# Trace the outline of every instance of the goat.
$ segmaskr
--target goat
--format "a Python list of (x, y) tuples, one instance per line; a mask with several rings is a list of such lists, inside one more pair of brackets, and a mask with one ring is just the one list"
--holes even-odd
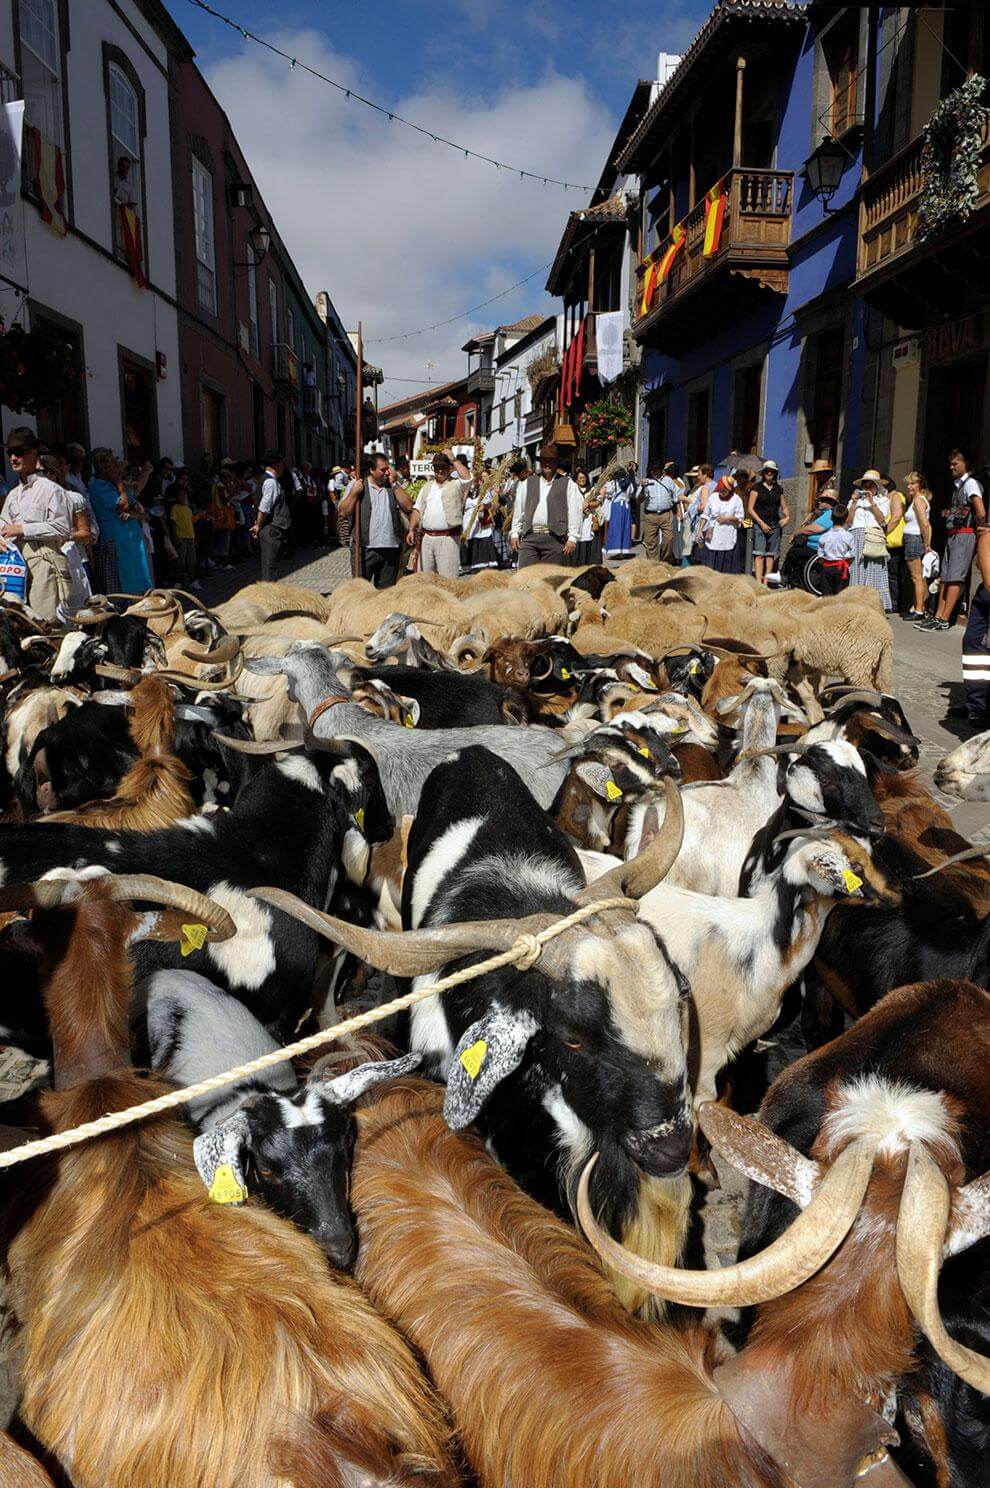
[(945, 755), (936, 768), (934, 779), (939, 789), (965, 800), (980, 801), (990, 799), (990, 732), (982, 732), (970, 738)]
[[(193, 814), (196, 806), (190, 791), (191, 772), (175, 753), (175, 709), (168, 683), (153, 675), (142, 679), (134, 689), (130, 731), (138, 756), (136, 762), (122, 778), (113, 796), (104, 801), (91, 801), (69, 812), (57, 812), (48, 816), (49, 821), (71, 821), (81, 826), (146, 831), (167, 826)], [(34, 757), (36, 773), (47, 766), (47, 750)]]
[(661, 883), (641, 900), (641, 916), (662, 935), (672, 958), (691, 984), (699, 1025), (699, 1071), (695, 1079), (696, 1102), (715, 1099), (717, 1076), (729, 1059), (772, 1027), (785, 994), (811, 960), (832, 909), (851, 898), (871, 903), (898, 900), (857, 840), (835, 830), (794, 834), (782, 864), (754, 897), (725, 899)]
[(52, 1481), (39, 1462), (19, 1445), (6, 1432), (0, 1432), (0, 1488), (54, 1488)]
[[(42, 1180), (43, 1194), (9, 1248), (11, 1302), (23, 1332), (22, 1417), (36, 1438), (81, 1488), (157, 1488), (166, 1484), (210, 1483), (211, 1488), (323, 1488), (360, 1480), (377, 1485), (454, 1482), (442, 1414), (406, 1345), (354, 1288), (332, 1275), (313, 1241), (261, 1207), (232, 1208), (208, 1200), (194, 1169), (188, 1136), (167, 1116), (136, 1125), (61, 1153)], [(52, 903), (51, 890), (79, 893), (79, 898), (42, 914), (36, 928), (53, 958), (44, 993), (53, 1037), (55, 1090), (41, 1097), (45, 1119), (56, 1132), (162, 1092), (161, 1083), (138, 1079), (127, 1064), (127, 1009), (132, 987), (127, 946), (142, 925), (120, 898), (160, 898), (227, 934), (232, 926), (218, 905), (170, 886), (95, 881), (0, 890), (3, 907)]]
[(266, 765), (245, 789), (232, 811), (196, 817), (153, 832), (118, 832), (66, 823), (0, 824), (0, 881), (25, 881), (69, 864), (95, 864), (119, 872), (143, 872), (167, 862), (172, 875), (226, 905), (240, 931), (232, 943), (187, 947), (185, 957), (172, 945), (143, 942), (138, 955), (141, 976), (159, 968), (188, 966), (202, 972), (243, 1001), (271, 1032), (289, 1034), (307, 1005), (316, 970), (316, 938), (291, 921), (248, 898), (247, 891), (260, 882), (274, 882), (320, 907), (327, 903), (339, 880), (342, 853), (348, 833), (360, 833), (370, 844), (388, 839), (392, 825), (373, 762), (360, 746), (340, 746)]
[(561, 732), (535, 726), (523, 730), (505, 725), (460, 729), (400, 729), (388, 722), (374, 718), (353, 703), (340, 675), (341, 665), (338, 655), (305, 643), (293, 644), (283, 656), (252, 659), (248, 664), (249, 671), (267, 675), (284, 673), (288, 680), (290, 695), (301, 704), (315, 738), (322, 740), (355, 738), (365, 744), (376, 760), (389, 809), (395, 817), (416, 812), (422, 787), (435, 765), (456, 750), (475, 743), (490, 749), (510, 764), (526, 782), (540, 806), (549, 807), (566, 773), (566, 764), (551, 758), (560, 748)]
[(518, 689), (494, 685), (481, 676), (451, 671), (440, 672), (418, 666), (388, 665), (384, 666), (354, 668), (351, 678), (384, 682), (402, 696), (417, 702), (419, 706), (418, 726), (425, 728), (458, 728), (524, 722), (529, 714), (526, 699)]

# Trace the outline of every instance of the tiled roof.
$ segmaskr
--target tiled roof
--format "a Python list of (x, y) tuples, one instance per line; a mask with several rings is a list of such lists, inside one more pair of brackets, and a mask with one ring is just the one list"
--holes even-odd
[(683, 102), (681, 95), (686, 81), (697, 82), (695, 73), (714, 43), (730, 32), (745, 32), (746, 26), (761, 22), (792, 24), (805, 21), (807, 6), (804, 0), (720, 0), (697, 34), (618, 159), (618, 168), (624, 172), (637, 171), (648, 165), (659, 141), (667, 131), (667, 126)]
[(600, 203), (571, 213), (567, 220), (545, 287), (550, 294), (561, 294), (566, 287), (563, 281), (565, 268), (570, 251), (579, 235), (590, 235), (595, 223), (623, 223), (626, 219), (626, 206), (622, 196), (613, 196)]
[(545, 317), (540, 314), (534, 313), (525, 316), (513, 324), (499, 327), (499, 332), (505, 334), (525, 334), (541, 325)]
[(379, 419), (386, 420), (420, 410), (430, 404), (438, 397), (463, 386), (465, 379), (461, 378), (449, 382), (426, 387), (419, 392), (381, 407), (379, 411)]

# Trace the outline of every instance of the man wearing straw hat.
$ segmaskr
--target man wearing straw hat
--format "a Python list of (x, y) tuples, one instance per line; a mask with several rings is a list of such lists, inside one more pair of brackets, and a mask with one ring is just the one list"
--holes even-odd
[(579, 488), (564, 467), (554, 445), (545, 445), (540, 454), (541, 473), (520, 481), (516, 491), (511, 529), (511, 546), (518, 554), (519, 569), (537, 563), (561, 563), (577, 550), (583, 515), (583, 498)]

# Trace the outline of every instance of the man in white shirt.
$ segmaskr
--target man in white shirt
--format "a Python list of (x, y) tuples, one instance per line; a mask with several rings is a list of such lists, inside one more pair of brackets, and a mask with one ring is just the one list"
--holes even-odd
[(454, 474), (450, 458), (444, 453), (437, 453), (433, 460), (433, 477), (419, 492), (411, 518), (407, 542), (413, 546), (421, 537), (420, 570), (424, 573), (435, 573), (448, 577), (457, 577), (460, 569), (460, 538), (464, 504), (465, 482)]
[(511, 529), (511, 546), (518, 555), (519, 569), (537, 563), (561, 563), (575, 552), (580, 535), (583, 512), (583, 498), (580, 489), (571, 477), (565, 461), (558, 456), (554, 446), (545, 446), (540, 455), (541, 473), (520, 481), (516, 491)]
[(40, 445), (34, 431), (24, 425), (12, 429), (8, 437), (7, 452), (11, 466), (18, 483), (9, 490), (0, 512), (0, 549), (12, 541), (23, 555), (28, 567), (27, 604), (42, 619), (56, 621), (59, 604), (68, 598), (71, 582), (67, 561), (61, 549), (71, 536), (72, 516), (68, 497), (63, 487), (37, 472)]
[(281, 483), (285, 460), (281, 452), (273, 450), (265, 455), (265, 467), (261, 485), (261, 496), (256, 519), (250, 530), (252, 536), (260, 542), (261, 581), (274, 581), (279, 558), (288, 538), (291, 522), (290, 508)]

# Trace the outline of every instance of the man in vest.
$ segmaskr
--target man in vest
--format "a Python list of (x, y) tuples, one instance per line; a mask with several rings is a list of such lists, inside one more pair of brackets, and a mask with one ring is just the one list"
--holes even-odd
[(349, 518), (359, 501), (358, 516), (360, 536), (359, 561), (361, 574), (379, 589), (394, 585), (398, 576), (399, 561), (405, 534), (400, 512), (412, 517), (413, 504), (403, 488), (397, 484), (397, 477), (385, 456), (381, 453), (370, 455), (367, 477), (363, 480), (355, 479), (339, 504), (339, 516)]
[(679, 472), (676, 464), (669, 462), (662, 468), (658, 465), (652, 466), (642, 488), (642, 537), (646, 557), (654, 561), (670, 561), (674, 531), (674, 517), (679, 495), (677, 479)]
[(541, 473), (519, 481), (516, 491), (511, 531), (511, 546), (518, 554), (519, 569), (539, 562), (560, 563), (575, 552), (579, 538), (583, 514), (583, 496), (553, 446), (545, 446), (540, 455)]
[(262, 479), (261, 494), (256, 520), (250, 530), (252, 536), (259, 542), (261, 562), (261, 581), (274, 581), (279, 559), (287, 543), (291, 526), (291, 512), (281, 481), (285, 460), (280, 450), (272, 450), (265, 454), (265, 467)]
[(411, 518), (408, 539), (411, 545), (421, 538), (421, 572), (438, 574), (448, 577), (457, 577), (460, 569), (460, 538), (463, 516), (465, 487), (462, 480), (454, 475), (451, 460), (447, 454), (439, 452), (433, 458), (433, 477), (419, 492)]

